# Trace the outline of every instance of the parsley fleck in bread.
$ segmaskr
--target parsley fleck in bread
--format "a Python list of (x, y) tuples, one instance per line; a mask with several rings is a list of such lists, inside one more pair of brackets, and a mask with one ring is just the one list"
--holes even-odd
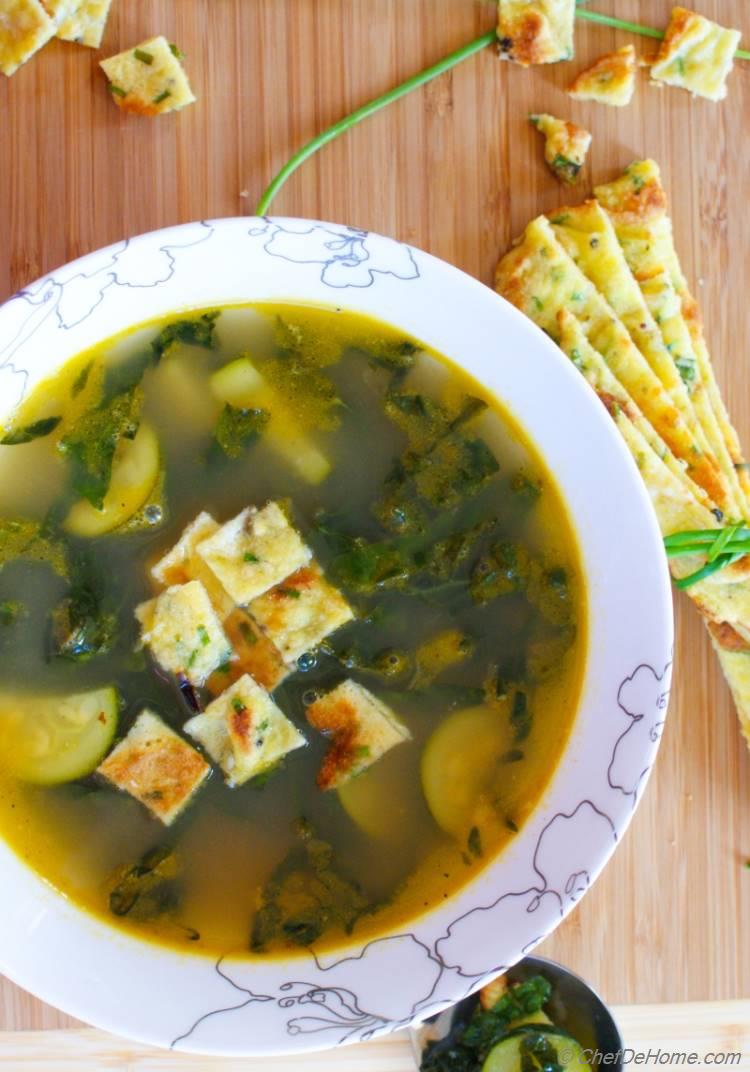
[(530, 115), (530, 120), (545, 137), (545, 160), (555, 176), (562, 182), (569, 185), (576, 184), (592, 139), (591, 133), (571, 122), (562, 120), (548, 114)]
[(162, 36), (157, 36), (101, 62), (101, 66), (109, 81), (112, 98), (123, 111), (150, 116), (178, 110), (195, 101), (186, 73), (181, 63), (179, 50)]
[(738, 47), (741, 35), (739, 31), (725, 28), (703, 16), (678, 6), (673, 9), (670, 23), (656, 60), (651, 67), (651, 76), (654, 81), (689, 90), (694, 95), (717, 101), (724, 99), (727, 93), (726, 80), (732, 69), (734, 54)]
[(575, 11), (575, 0), (499, 0), (498, 17), (498, 36), (501, 53), (523, 66), (550, 63), (571, 59), (573, 55), (573, 34)]
[(633, 45), (627, 45), (617, 50), (603, 55), (591, 66), (579, 74), (570, 86), (569, 95), (578, 100), (590, 100), (618, 107), (625, 106), (630, 103), (635, 89), (636, 69), (636, 53)]
[(9, 77), (23, 64), (48, 42), (55, 32), (55, 23), (49, 16), (39, 0), (4, 0), (0, 5), (0, 72)]

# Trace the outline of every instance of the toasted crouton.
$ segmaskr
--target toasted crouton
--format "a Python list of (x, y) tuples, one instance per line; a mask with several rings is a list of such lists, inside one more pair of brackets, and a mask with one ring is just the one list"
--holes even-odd
[(162, 36), (157, 36), (99, 63), (109, 80), (112, 99), (124, 111), (141, 115), (152, 116), (181, 109), (195, 101), (186, 73), (180, 62), (179, 51)]
[(393, 711), (362, 686), (347, 679), (332, 691), (316, 700), (307, 709), (307, 718), (313, 727), (331, 736), (333, 741), (317, 777), (318, 787), (324, 790), (337, 788), (367, 769), (393, 747), (411, 738), (408, 728), (402, 724)]
[(245, 606), (311, 560), (312, 552), (303, 542), (277, 503), (271, 502), (261, 509), (249, 507), (197, 546), (197, 554), (216, 576), (236, 605)]
[(577, 182), (593, 136), (584, 129), (571, 122), (558, 119), (548, 114), (530, 115), (530, 120), (545, 137), (545, 147), (544, 152), (545, 160), (555, 176), (563, 183), (571, 185)]
[(568, 92), (571, 97), (578, 100), (590, 100), (618, 107), (626, 106), (632, 99), (635, 88), (636, 74), (636, 53), (633, 45), (627, 45), (617, 50), (603, 55), (591, 66), (579, 74), (571, 85)]
[(145, 708), (138, 717), (126, 736), (98, 767), (97, 772), (119, 789), (128, 793), (148, 808), (153, 815), (166, 825), (170, 825), (183, 810), (210, 772), (210, 766), (194, 748), (175, 733), (154, 713)]
[(136, 615), (142, 626), (142, 642), (150, 648), (157, 662), (168, 672), (186, 677), (193, 685), (200, 686), (215, 669), (232, 658), (231, 647), (205, 589), (199, 581), (191, 581), (186, 584), (170, 587), (156, 598), (136, 608)]
[(489, 983), (482, 987), (479, 992), (479, 998), (482, 1009), (486, 1011), (492, 1009), (508, 990), (508, 983), (506, 975), (500, 975)]
[(673, 9), (670, 23), (656, 59), (651, 68), (651, 76), (654, 81), (688, 90), (695, 96), (700, 96), (713, 101), (725, 99), (727, 93), (726, 80), (732, 69), (734, 56), (741, 37), (740, 31), (725, 28), (700, 15), (679, 6)]
[(498, 15), (498, 36), (501, 53), (523, 66), (551, 63), (571, 59), (573, 55), (573, 37), (575, 9), (575, 0), (499, 0)]
[(192, 580), (198, 580), (203, 584), (218, 615), (223, 620), (229, 616), (235, 608), (234, 601), (230, 598), (217, 578), (196, 551), (198, 545), (218, 531), (219, 525), (210, 514), (203, 511), (185, 529), (176, 545), (160, 558), (151, 569), (151, 576), (159, 585), (172, 586), (186, 583)]
[(48, 42), (55, 32), (55, 23), (49, 16), (39, 0), (4, 0), (0, 7), (0, 72), (9, 77), (23, 64)]
[(185, 725), (184, 730), (200, 743), (223, 770), (227, 784), (233, 787), (241, 785), (275, 766), (286, 754), (306, 744), (306, 740), (275, 704), (268, 694), (248, 675), (244, 675), (208, 706), (205, 711), (189, 720)]
[(326, 581), (317, 563), (312, 562), (287, 577), (284, 581), (250, 603), (249, 611), (277, 648), (288, 665), (294, 665), (302, 654), (312, 650), (326, 637), (354, 617), (353, 612), (338, 590)]
[(222, 623), (234, 651), (234, 658), (232, 662), (218, 669), (207, 682), (207, 687), (213, 695), (217, 695), (245, 674), (249, 674), (257, 683), (271, 693), (290, 672), (277, 647), (245, 610), (238, 608)]
[(47, 7), (54, 7), (53, 13), (57, 23), (57, 36), (63, 40), (76, 42), (91, 48), (99, 48), (108, 18), (112, 0), (45, 0)]

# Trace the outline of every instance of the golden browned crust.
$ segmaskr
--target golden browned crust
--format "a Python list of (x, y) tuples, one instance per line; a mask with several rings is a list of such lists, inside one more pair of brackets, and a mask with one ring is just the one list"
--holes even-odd
[[(149, 740), (122, 751), (116, 750), (100, 765), (99, 772), (115, 784), (127, 790), (151, 809), (159, 817), (168, 816), (180, 807), (193, 791), (198, 781), (208, 769), (208, 765), (199, 753), (179, 739), (164, 736)], [(140, 786), (152, 786), (147, 790), (140, 790)]]
[(503, 47), (505, 41), (509, 41), (509, 46), (506, 50), (515, 61), (524, 66), (544, 63), (546, 58), (546, 52), (543, 46), (543, 38), (545, 27), (545, 21), (539, 13), (530, 11), (520, 21), (517, 31), (512, 38), (505, 38), (500, 42)]
[(328, 695), (316, 701), (308, 707), (306, 712), (308, 720), (314, 728), (332, 737), (332, 743), (325, 756), (317, 776), (317, 783), (320, 789), (327, 790), (340, 780), (344, 774), (353, 768), (356, 758), (356, 742), (358, 726), (358, 717), (356, 709), (352, 702), (346, 697), (337, 697), (333, 699)]
[(223, 628), (236, 656), (229, 665), (215, 672), (207, 681), (207, 689), (216, 697), (245, 674), (249, 674), (256, 682), (271, 692), (289, 672), (275, 644), (254, 624), (244, 610), (237, 609), (223, 622)]
[(732, 626), (726, 622), (721, 622), (707, 621), (706, 624), (709, 631), (716, 642), (723, 650), (733, 652), (750, 652), (750, 643)]

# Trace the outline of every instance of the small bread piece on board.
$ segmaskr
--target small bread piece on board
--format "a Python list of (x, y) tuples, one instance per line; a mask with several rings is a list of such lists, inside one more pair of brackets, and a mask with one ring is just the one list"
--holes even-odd
[(499, 0), (497, 32), (501, 54), (523, 66), (552, 63), (571, 59), (574, 51), (573, 38), (575, 11), (575, 0)]
[(219, 529), (211, 536), (197, 545), (197, 554), (216, 576), (236, 605), (244, 606), (309, 562), (312, 555), (277, 503), (271, 502), (261, 509), (249, 507)]
[(109, 80), (112, 99), (124, 111), (147, 116), (152, 116), (178, 110), (195, 101), (186, 73), (180, 61), (179, 51), (162, 36), (157, 36), (99, 63)]
[(712, 101), (722, 101), (727, 95), (726, 80), (733, 67), (733, 61), (741, 36), (739, 31), (725, 28), (699, 14), (678, 6), (673, 9), (670, 23), (656, 59), (651, 68), (651, 77), (656, 82), (688, 90), (695, 96), (700, 96)]
[(287, 664), (293, 666), (301, 655), (316, 648), (324, 639), (354, 617), (353, 611), (338, 590), (326, 581), (318, 564), (313, 561), (293, 573), (276, 586), (250, 603), (249, 611), (279, 651)]
[(48, 5), (53, 3), (57, 10), (55, 14), (57, 25), (57, 37), (67, 41), (75, 42), (94, 49), (99, 48), (108, 18), (112, 0), (47, 0)]
[(569, 186), (577, 182), (593, 136), (584, 129), (571, 122), (562, 120), (548, 114), (530, 115), (529, 120), (545, 137), (544, 157), (547, 164), (558, 179)]
[(0, 6), (0, 72), (9, 77), (51, 39), (55, 32), (55, 24), (39, 0), (4, 0)]
[(196, 750), (167, 726), (160, 717), (148, 709), (144, 709), (139, 715), (127, 735), (112, 751), (97, 769), (98, 773), (119, 789), (134, 797), (165, 825), (170, 825), (186, 807), (193, 795), (210, 772), (210, 766)]
[(607, 53), (598, 58), (593, 65), (583, 71), (575, 78), (568, 91), (570, 96), (577, 100), (590, 100), (617, 107), (627, 106), (632, 99), (635, 88), (637, 63), (634, 45), (627, 45), (615, 51)]
[(201, 686), (212, 672), (232, 658), (232, 650), (204, 586), (198, 580), (167, 588), (155, 599), (136, 607), (136, 615), (142, 627), (142, 641), (151, 651), (156, 660), (164, 670), (175, 675), (184, 675), (194, 686)]
[(249, 675), (245, 675), (212, 702), (205, 711), (189, 720), (184, 726), (185, 732), (198, 741), (224, 772), (227, 783), (234, 788), (274, 767), (285, 755), (307, 743), (303, 736), (276, 705), (266, 691), (257, 684)]
[(307, 719), (313, 727), (332, 737), (332, 743), (325, 757), (317, 778), (319, 788), (325, 790), (338, 788), (367, 769), (393, 747), (411, 738), (408, 728), (402, 724), (393, 711), (365, 688), (351, 680), (346, 680), (333, 690), (314, 701), (307, 709)]

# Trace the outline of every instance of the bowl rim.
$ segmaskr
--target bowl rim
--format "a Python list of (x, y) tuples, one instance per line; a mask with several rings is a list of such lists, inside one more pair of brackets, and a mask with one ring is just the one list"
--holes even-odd
[[(0, 872), (13, 878), (0, 884), (0, 968), (15, 982), (76, 1017), (139, 1041), (198, 1053), (243, 1055), (299, 1052), (374, 1037), (431, 1014), (473, 991), (532, 948), (568, 914), (601, 871), (627, 827), (654, 762), (667, 703), (673, 640), (671, 590), (658, 527), (645, 487), (612, 422), (581, 376), (534, 324), (487, 287), (445, 261), (392, 239), (340, 224), (286, 217), (236, 217), (184, 224), (147, 233), (86, 255), (30, 283), (0, 307), (0, 358), (0, 386), (27, 389), (42, 377), (33, 357), (54, 339), (60, 354), (51, 369), (92, 343), (70, 340), (108, 338), (103, 327), (124, 314), (132, 326), (153, 316), (134, 317), (128, 310), (166, 303), (164, 313), (236, 303), (241, 290), (247, 303), (272, 299), (246, 293), (277, 288), (277, 302), (309, 289), (313, 303), (358, 309), (401, 327), (466, 368), (463, 336), (483, 339), (483, 351), (499, 353), (489, 379), (505, 376), (502, 401), (524, 428), (541, 420), (553, 388), (555, 421), (528, 434), (553, 473), (566, 502), (579, 501), (580, 512), (571, 512), (589, 582), (589, 633), (605, 625), (617, 642), (607, 646), (601, 636), (589, 636), (589, 661), (575, 725), (558, 768), (518, 839), (449, 901), (410, 921), (406, 931), (348, 945), (334, 954), (232, 963), (176, 953), (123, 934), (76, 909), (0, 842)], [(115, 1003), (103, 995), (112, 973), (95, 955), (103, 949), (125, 973)], [(160, 1002), (179, 983), (185, 1013), (171, 1018), (175, 1002), (155, 1015), (148, 1002)], [(510, 934), (503, 957), (488, 951), (482, 936), (489, 927)], [(596, 731), (597, 756), (579, 741), (584, 709)], [(602, 532), (621, 536), (603, 555), (586, 542)], [(524, 351), (525, 365), (506, 366), (505, 350), (514, 342)], [(564, 856), (576, 853), (584, 840), (587, 850), (569, 873)], [(28, 903), (14, 907), (6, 887), (20, 888)], [(247, 1023), (218, 1013), (248, 1007)], [(152, 967), (148, 987), (137, 974), (145, 958)], [(519, 874), (509, 889), (500, 884), (501, 870)], [(204, 301), (182, 300), (207, 288), (214, 288)], [(174, 1029), (194, 1013), (193, 1029), (181, 1033)], [(607, 611), (614, 583), (620, 607)], [(555, 464), (539, 437), (555, 445)], [(583, 485), (596, 492), (596, 504), (584, 497)], [(404, 981), (388, 977), (397, 963)], [(498, 391), (469, 366), (487, 389)], [(326, 1017), (303, 1015), (310, 1008)]]

